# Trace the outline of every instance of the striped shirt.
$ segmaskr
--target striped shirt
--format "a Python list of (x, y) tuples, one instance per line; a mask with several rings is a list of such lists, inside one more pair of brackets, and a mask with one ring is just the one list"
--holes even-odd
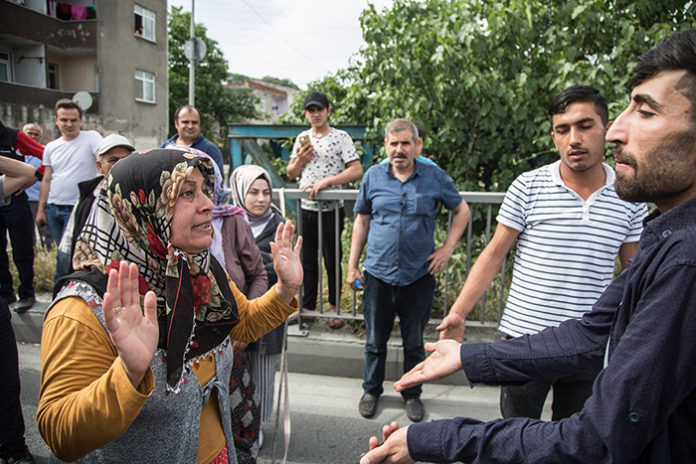
[(613, 186), (615, 177), (613, 170), (605, 164), (606, 181), (604, 186), (595, 192), (585, 201), (561, 181), (559, 161), (519, 176), (508, 190), (497, 218), (499, 223), (519, 231), (511, 288), (500, 326), (501, 331), (512, 336), (535, 333), (549, 326), (556, 326), (566, 319), (579, 318), (588, 311), (613, 278), (616, 257), (622, 243), (638, 242), (642, 227), (642, 220), (647, 214), (646, 204), (625, 202), (618, 197)]

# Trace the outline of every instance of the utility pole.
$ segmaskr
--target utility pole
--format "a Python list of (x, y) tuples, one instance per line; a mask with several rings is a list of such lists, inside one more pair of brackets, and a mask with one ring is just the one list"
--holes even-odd
[(196, 41), (195, 37), (194, 16), (195, 0), (191, 0), (191, 5), (190, 36), (190, 40), (194, 48), (193, 59), (190, 59), (189, 74), (189, 91), (188, 104), (195, 107), (195, 66), (196, 62), (195, 53), (195, 45)]

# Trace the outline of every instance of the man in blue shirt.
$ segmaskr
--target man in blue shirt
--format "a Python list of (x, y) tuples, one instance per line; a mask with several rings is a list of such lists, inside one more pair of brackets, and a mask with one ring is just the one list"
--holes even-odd
[(696, 462), (696, 313), (696, 153), (696, 29), (674, 34), (640, 57), (629, 85), (632, 90), (630, 106), (611, 125), (605, 139), (615, 145), (616, 174), (615, 187), (620, 198), (634, 202), (653, 202), (658, 208), (647, 218), (632, 265), (609, 285), (588, 314), (535, 334), (498, 342), (461, 345), (453, 340), (442, 340), (425, 348), (436, 353), (394, 385), (397, 391), (463, 369), (472, 384), (514, 384), (537, 378), (550, 378), (603, 358), (604, 366), (593, 385), (593, 392), (581, 411), (561, 421), (514, 418), (484, 423), (467, 417), (417, 424), (400, 430), (395, 422), (382, 431), (387, 441), (379, 448), (376, 436), (370, 439), (372, 450), (360, 460), (361, 464), (465, 461), (510, 463), (533, 462), (627, 462), (656, 463)]
[(218, 165), (220, 172), (224, 174), (224, 169), (222, 156), (220, 151), (216, 145), (201, 135), (201, 118), (199, 110), (191, 105), (182, 105), (174, 112), (174, 122), (177, 133), (160, 145), (161, 149), (173, 144), (185, 146), (190, 146), (207, 154)]
[[(387, 344), (396, 315), (399, 316), (404, 352), (404, 373), (425, 359), (423, 344), (423, 331), (429, 318), (432, 305), (435, 282), (433, 274), (442, 270), (451, 256), (458, 240), (465, 229), (470, 215), (469, 207), (462, 199), (448, 174), (436, 165), (416, 161), (422, 145), (415, 125), (410, 121), (397, 118), (386, 127), (385, 144), (390, 163), (376, 165), (370, 168), (363, 178), (354, 210), (356, 214), (352, 236), (347, 281), (356, 290), (358, 281), (364, 283), (363, 312), (367, 335), (365, 354), (363, 393), (359, 406), (360, 413), (365, 417), (372, 417), (375, 413), (384, 378)], [(433, 237), (438, 201), (454, 213), (452, 224), (443, 245), (435, 250)], [(420, 400), (421, 388), (416, 386), (402, 392), (408, 417), (415, 422), (422, 420), (425, 410)], [(359, 260), (366, 242), (369, 242), (364, 263), (364, 274), (359, 271)]]

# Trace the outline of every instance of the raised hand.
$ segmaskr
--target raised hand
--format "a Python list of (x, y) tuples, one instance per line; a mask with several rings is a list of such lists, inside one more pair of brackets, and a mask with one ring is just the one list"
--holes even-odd
[(133, 386), (137, 388), (146, 373), (157, 347), (159, 327), (157, 321), (157, 314), (156, 295), (151, 291), (147, 292), (144, 299), (144, 312), (141, 308), (138, 291), (138, 266), (121, 261), (119, 270), (112, 269), (109, 273), (106, 292), (104, 296), (102, 309), (106, 326), (113, 344), (120, 358), (125, 371)]
[(295, 228), (292, 222), (288, 221), (279, 225), (276, 231), (275, 241), (270, 244), (272, 257), (274, 262), (274, 269), (278, 277), (278, 282), (275, 287), (277, 293), (284, 301), (289, 302), (293, 299), (302, 283), (303, 277), (303, 270), (300, 258), (300, 253), (302, 242), (302, 237), (298, 237), (295, 247), (292, 246), (292, 241)]
[(403, 375), (394, 385), (395, 390), (399, 392), (411, 387), (421, 384), (425, 382), (439, 379), (455, 372), (461, 368), (460, 350), (461, 344), (453, 340), (441, 340), (436, 343), (426, 343), (424, 346), (425, 350), (432, 353), (429, 357), (417, 365), (411, 370)]
[(369, 443), (370, 451), (362, 456), (360, 460), (360, 464), (377, 464), (381, 463), (390, 464), (410, 464), (415, 462), (411, 457), (408, 451), (407, 438), (407, 431), (408, 427), (400, 429), (397, 422), (393, 422), (389, 425), (385, 425), (382, 430), (382, 436), (384, 443), (380, 445), (378, 438), (374, 436), (370, 438)]
[(303, 146), (299, 146), (296, 151), (297, 156), (301, 161), (303, 165), (309, 162), (313, 159), (314, 155), (314, 147), (310, 144), (308, 144)]

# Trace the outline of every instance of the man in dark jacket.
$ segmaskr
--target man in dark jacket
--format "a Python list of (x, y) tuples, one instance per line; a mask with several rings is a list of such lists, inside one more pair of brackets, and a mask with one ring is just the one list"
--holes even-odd
[(640, 57), (629, 86), (632, 90), (631, 103), (607, 131), (607, 141), (615, 145), (616, 191), (624, 201), (653, 202), (657, 208), (647, 219), (632, 265), (611, 283), (593, 307), (581, 320), (570, 320), (540, 333), (492, 343), (461, 344), (448, 339), (425, 347), (435, 353), (394, 385), (397, 390), (447, 375), (462, 367), (471, 384), (514, 384), (537, 378), (551, 378), (603, 358), (604, 366), (593, 385), (593, 392), (582, 410), (568, 418), (551, 422), (519, 417), (485, 423), (467, 417), (413, 425), (401, 430), (395, 423), (382, 430), (386, 441), (379, 448), (376, 436), (370, 440), (371, 451), (360, 460), (361, 464), (465, 461), (510, 463), (531, 462), (647, 462), (651, 463), (696, 462), (696, 336), (696, 249), (693, 245), (696, 239), (696, 30), (691, 29), (670, 36)]
[(177, 133), (161, 144), (159, 148), (165, 148), (173, 144), (192, 147), (205, 153), (217, 164), (224, 177), (224, 169), (222, 156), (218, 147), (201, 134), (201, 116), (199, 110), (191, 105), (182, 105), (174, 112), (174, 122)]
[[(22, 191), (7, 197), (7, 201), (0, 208), (0, 297), (8, 304), (14, 303), (13, 309), (19, 313), (23, 313), (32, 307), (35, 302), (34, 279), (34, 223), (32, 213), (26, 193)], [(23, 154), (32, 155), (39, 159), (43, 158), (44, 147), (24, 133), (16, 129), (5, 126), (0, 123), (0, 155), (15, 159), (19, 161), (24, 161)], [(18, 300), (14, 290), (13, 278), (10, 272), (7, 248), (7, 241), (8, 231), (12, 250), (12, 257), (19, 275)], [(39, 178), (35, 177), (31, 180), (35, 181)]]

